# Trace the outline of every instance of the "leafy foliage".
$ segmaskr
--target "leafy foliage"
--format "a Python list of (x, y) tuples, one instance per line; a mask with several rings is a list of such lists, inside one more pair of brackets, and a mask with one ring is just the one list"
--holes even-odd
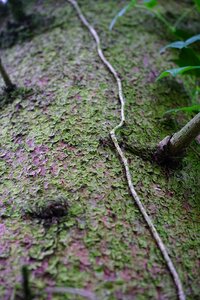
[(167, 113), (164, 114), (171, 113), (176, 113), (180, 111), (182, 111), (190, 113), (199, 113), (200, 111), (200, 105), (196, 104), (198, 105), (187, 106), (189, 107), (182, 107), (174, 109), (171, 109), (165, 112)]
[(200, 11), (200, 0), (194, 0), (195, 3), (199, 11)]
[(155, 7), (158, 3), (158, 1), (156, 0), (144, 0), (143, 3), (145, 7), (146, 5), (146, 7), (151, 9)]
[(120, 10), (120, 12), (115, 16), (111, 22), (110, 27), (109, 27), (111, 31), (113, 28), (118, 18), (122, 16), (127, 12), (129, 8), (136, 7), (136, 8), (145, 9), (148, 11), (149, 11), (167, 27), (170, 32), (175, 33), (176, 31), (174, 27), (175, 26), (172, 26), (158, 10), (155, 10), (156, 6), (158, 5), (158, 1), (156, 0), (144, 0), (141, 2), (140, 2), (136, 0), (131, 0), (129, 4)]
[[(127, 5), (121, 9), (113, 19), (110, 24), (109, 29), (112, 30), (115, 24), (119, 17), (121, 17), (130, 9), (136, 6), (138, 7), (137, 4), (137, 0), (131, 0), (128, 5)], [(156, 6), (157, 4), (157, 0), (143, 0), (142, 5), (140, 5), (149, 10), (150, 10)]]
[[(192, 76), (200, 77), (200, 59), (198, 55), (193, 49), (187, 47), (194, 43), (198, 41), (200, 41), (200, 34), (197, 35), (193, 36), (188, 39), (185, 41), (177, 41), (169, 44), (161, 49), (160, 53), (163, 53), (166, 49), (171, 48), (178, 49), (180, 50), (178, 58), (173, 61), (179, 66), (179, 67), (162, 72), (157, 79), (158, 80), (159, 80), (168, 76), (171, 75), (175, 77), (178, 75), (182, 75), (186, 73)], [(175, 113), (179, 111), (190, 112), (199, 112), (200, 110), (200, 105), (195, 103), (197, 99), (199, 92), (199, 87), (197, 83), (194, 91), (190, 92), (190, 95), (192, 95), (192, 105), (188, 107), (183, 107), (175, 109), (168, 110), (167, 113)]]
[[(184, 30), (179, 28), (179, 25), (194, 8), (194, 5), (191, 10), (190, 8), (189, 10), (182, 13), (174, 24), (171, 24), (169, 20), (160, 12), (159, 7), (157, 9), (157, 7), (159, 3), (157, 0), (145, 0), (141, 1), (137, 0), (131, 0), (126, 6), (121, 9), (113, 19), (110, 24), (109, 29), (112, 30), (119, 17), (121, 17), (130, 9), (134, 7), (137, 8), (149, 11), (152, 15), (158, 19), (167, 29), (170, 34), (179, 38), (185, 39), (189, 37), (189, 36), (188, 32)], [(200, 1), (198, 0), (194, 0), (194, 2), (197, 6), (197, 7), (200, 11)]]
[(169, 44), (162, 48), (160, 51), (162, 54), (166, 49), (171, 48), (181, 49), (185, 48), (193, 43), (197, 41), (200, 41), (200, 34), (199, 34), (197, 35), (196, 35), (190, 38), (185, 41), (177, 41)]
[[(157, 80), (170, 76), (176, 77), (178, 75), (182, 75), (186, 73), (193, 76), (200, 77), (200, 59), (198, 54), (192, 49), (188, 47), (194, 43), (200, 41), (200, 34), (198, 34), (188, 38), (188, 33), (178, 28), (178, 24), (184, 19), (191, 10), (183, 13), (177, 20), (174, 24), (170, 24), (168, 20), (156, 8), (158, 4), (158, 0), (144, 0), (140, 2), (136, 0), (131, 0), (127, 5), (120, 10), (111, 22), (109, 29), (112, 30), (116, 23), (118, 19), (124, 15), (128, 10), (134, 7), (139, 8), (145, 9), (149, 11), (159, 20), (164, 24), (169, 32), (175, 36), (185, 40), (181, 40), (175, 41), (167, 45), (160, 50), (160, 53), (164, 53), (166, 49), (172, 48), (180, 50), (178, 58), (173, 60), (179, 68), (170, 69), (165, 71), (160, 74)], [(199, 92), (198, 85), (196, 85), (195, 91), (193, 91), (189, 94), (194, 95), (195, 100)], [(190, 111), (194, 109), (193, 105), (192, 107), (187, 109), (183, 108), (177, 109), (184, 111)], [(200, 0), (194, 0), (194, 2), (200, 10)], [(196, 105), (193, 100), (192, 103)]]
[(114, 26), (118, 19), (119, 18), (123, 16), (127, 11), (136, 5), (137, 0), (132, 0), (128, 3), (130, 4), (128, 4), (121, 9), (112, 20), (110, 24), (109, 29), (112, 30)]
[[(178, 58), (173, 60), (179, 67), (192, 66), (200, 66), (200, 59), (198, 55), (193, 49), (189, 48), (184, 48), (180, 50)], [(198, 76), (198, 73), (195, 74)]]
[(110, 24), (109, 29), (112, 30), (118, 18), (123, 16), (130, 7), (130, 4), (127, 5), (121, 9), (113, 19)]
[(196, 69), (200, 69), (200, 66), (187, 66), (185, 67), (180, 68), (176, 68), (168, 70), (167, 70), (161, 73), (157, 79), (158, 80), (159, 80), (170, 75), (172, 75), (174, 77), (178, 76), (176, 75), (181, 75), (192, 70)]

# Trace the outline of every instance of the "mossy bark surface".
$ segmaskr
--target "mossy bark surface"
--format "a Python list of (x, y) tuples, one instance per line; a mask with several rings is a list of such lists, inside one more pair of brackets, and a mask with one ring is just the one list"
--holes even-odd
[[(110, 130), (119, 122), (120, 110), (115, 81), (98, 58), (94, 42), (79, 21), (75, 13), (66, 1), (39, 1), (34, 3), (34, 11), (43, 15), (44, 19), (50, 16), (54, 17), (54, 21), (47, 31), (23, 41), (10, 48), (2, 51), (2, 58), (13, 80), (21, 89), (21, 93), (12, 94), (12, 102), (1, 107), (0, 128), (0, 171), (1, 181), (0, 212), (1, 216), (0, 231), (0, 299), (7, 299), (15, 295), (22, 295), (22, 266), (26, 265), (29, 270), (29, 286), (32, 293), (39, 294), (38, 299), (80, 299), (84, 297), (70, 294), (52, 294), (52, 287), (80, 288), (94, 293), (101, 299), (176, 299), (176, 290), (158, 249), (129, 193), (121, 164), (114, 150), (109, 144), (102, 142), (108, 138)], [(137, 145), (143, 149), (145, 145), (149, 148), (160, 140), (176, 131), (176, 120), (162, 118), (163, 113), (170, 108), (187, 104), (188, 96), (181, 82), (154, 82), (158, 73), (173, 66), (168, 52), (165, 56), (159, 56), (159, 49), (171, 40), (166, 37), (166, 31), (158, 21), (141, 11), (132, 10), (119, 20), (112, 32), (108, 31), (109, 23), (122, 6), (114, 0), (104, 1), (79, 1), (83, 11), (100, 35), (105, 55), (118, 71), (122, 79), (126, 103), (127, 124), (118, 136), (129, 145)], [(199, 227), (199, 168), (198, 145), (194, 144), (184, 159), (182, 168), (169, 173), (152, 162), (130, 153), (125, 149), (130, 164), (133, 181), (142, 201), (160, 234), (179, 273), (188, 299), (199, 299), (199, 260), (200, 250)], [(175, 11), (189, 8), (188, 1), (170, 4), (163, 1), (162, 9), (176, 19)], [(180, 126), (187, 120), (180, 115), (178, 121)], [(198, 25), (196, 11), (191, 21)]]

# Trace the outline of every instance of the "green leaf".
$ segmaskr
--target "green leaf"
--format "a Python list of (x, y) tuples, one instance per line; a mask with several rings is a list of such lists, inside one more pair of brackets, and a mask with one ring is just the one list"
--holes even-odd
[(168, 76), (171, 75), (174, 77), (178, 76), (176, 75), (181, 75), (185, 73), (186, 72), (196, 69), (200, 69), (200, 66), (185, 66), (187, 67), (177, 68), (176, 68), (164, 71), (165, 72), (162, 72), (156, 80), (156, 81)]
[(127, 11), (128, 10), (134, 6), (135, 6), (136, 2), (136, 0), (131, 0), (129, 4), (122, 8), (113, 19), (110, 24), (109, 29), (110, 30), (112, 30), (115, 24), (119, 17), (122, 17)]
[(200, 11), (200, 0), (194, 0), (195, 3), (199, 11)]
[[(178, 66), (178, 67), (195, 66), (200, 66), (200, 58), (199, 58), (194, 50), (190, 48), (183, 48), (182, 50), (181, 48), (178, 58), (173, 60)], [(191, 75), (192, 74), (198, 77), (200, 76), (200, 69), (195, 70), (191, 71)]]
[(143, 0), (143, 4), (148, 8), (150, 8), (150, 9), (155, 7), (158, 3), (157, 4), (157, 0)]
[(187, 107), (182, 107), (174, 109), (171, 109), (165, 112), (165, 114), (171, 113), (175, 113), (181, 111), (189, 112), (190, 113), (194, 113), (192, 112), (197, 113), (199, 113), (200, 111), (200, 105), (195, 105)]
[(181, 41), (177, 41), (172, 43), (171, 43), (160, 49), (160, 52), (161, 54), (165, 52), (166, 49), (170, 48), (183, 49), (181, 48), (185, 47), (185, 42)]
[(185, 41), (177, 41), (169, 44), (164, 47), (160, 50), (160, 53), (163, 53), (166, 49), (171, 48), (181, 49), (184, 48), (197, 41), (200, 41), (200, 34), (199, 34), (197, 35), (196, 35), (190, 38)]
[(200, 34), (199, 34), (197, 35), (196, 35), (190, 38), (185, 41), (186, 46), (187, 46), (197, 41), (200, 41)]
[(184, 40), (190, 38), (190, 35), (187, 30), (185, 30), (178, 28), (174, 28), (174, 30), (173, 35), (177, 37), (178, 38), (180, 38)]
[(113, 19), (110, 24), (109, 29), (110, 30), (112, 30), (115, 24), (119, 17), (123, 16), (125, 14), (129, 7), (129, 5), (127, 5), (121, 9)]
[(189, 48), (184, 48), (181, 50), (180, 51), (178, 59), (174, 60), (179, 67), (192, 66), (200, 66), (200, 59), (197, 55), (193, 49)]

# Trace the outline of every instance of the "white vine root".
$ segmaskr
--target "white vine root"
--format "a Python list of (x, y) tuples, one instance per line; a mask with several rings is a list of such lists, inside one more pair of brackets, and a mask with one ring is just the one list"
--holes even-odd
[(174, 267), (173, 263), (168, 254), (167, 250), (158, 233), (156, 229), (139, 198), (138, 194), (137, 194), (133, 185), (129, 168), (128, 162), (122, 150), (119, 145), (115, 132), (124, 125), (125, 119), (124, 106), (125, 108), (125, 101), (122, 90), (122, 84), (120, 79), (116, 71), (113, 67), (108, 61), (105, 57), (101, 48), (100, 43), (100, 39), (96, 31), (89, 23), (82, 13), (76, 1), (74, 0), (66, 0), (73, 6), (77, 13), (79, 18), (82, 22), (88, 29), (95, 40), (99, 57), (103, 63), (113, 75), (117, 83), (118, 87), (118, 93), (121, 106), (121, 119), (119, 124), (111, 130), (110, 135), (123, 164), (125, 171), (128, 184), (131, 194), (135, 201), (143, 217), (148, 225), (149, 229), (159, 248), (162, 254), (170, 272), (177, 290), (179, 300), (184, 300), (186, 299), (180, 279), (175, 267)]
[(88, 299), (89, 300), (98, 300), (98, 299), (95, 294), (85, 289), (73, 288), (69, 287), (65, 288), (59, 287), (48, 287), (50, 288), (46, 288), (46, 292), (61, 294), (68, 294), (77, 295)]

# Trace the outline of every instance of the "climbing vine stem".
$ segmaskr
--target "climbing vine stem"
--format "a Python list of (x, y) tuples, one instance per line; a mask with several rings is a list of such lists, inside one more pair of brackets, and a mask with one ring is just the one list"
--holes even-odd
[(114, 77), (117, 83), (118, 88), (118, 92), (121, 108), (121, 116), (120, 123), (115, 127), (111, 130), (110, 135), (116, 149), (120, 158), (126, 173), (126, 177), (131, 194), (137, 205), (143, 217), (148, 225), (149, 229), (159, 248), (161, 252), (171, 274), (175, 284), (178, 294), (179, 300), (186, 300), (185, 296), (180, 278), (172, 261), (168, 254), (167, 250), (154, 225), (146, 211), (133, 185), (129, 168), (129, 165), (125, 155), (119, 145), (116, 135), (116, 131), (124, 125), (125, 121), (125, 115), (124, 111), (125, 105), (125, 99), (123, 95), (122, 86), (122, 82), (113, 66), (109, 62), (105, 57), (101, 48), (100, 39), (96, 31), (90, 24), (80, 10), (79, 6), (75, 0), (67, 0), (74, 8), (77, 13), (79, 18), (82, 22), (87, 28), (93, 37), (96, 43), (98, 54), (100, 58), (103, 63)]

